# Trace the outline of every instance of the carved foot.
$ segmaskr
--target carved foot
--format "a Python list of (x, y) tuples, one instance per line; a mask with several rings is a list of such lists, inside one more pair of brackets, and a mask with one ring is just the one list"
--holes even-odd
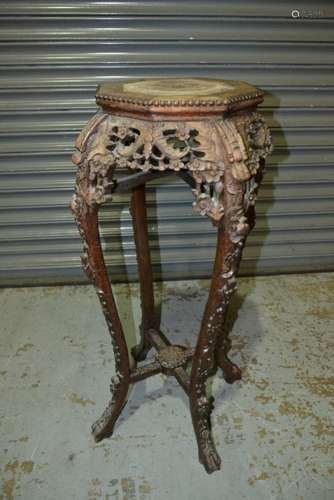
[(234, 383), (236, 381), (241, 380), (242, 376), (242, 373), (240, 368), (229, 359), (225, 353), (220, 353), (218, 357), (218, 364), (220, 368), (221, 368), (223, 372), (223, 376), (225, 381), (230, 384)]
[(194, 428), (197, 440), (198, 446), (199, 460), (203, 465), (209, 474), (220, 469), (221, 464), (221, 460), (214, 444), (211, 432), (211, 427), (210, 416), (213, 406), (213, 399), (212, 397), (208, 399), (206, 395), (200, 397), (190, 398)]
[(116, 419), (111, 420), (110, 415), (112, 412), (112, 402), (110, 402), (106, 409), (103, 413), (101, 417), (91, 426), (92, 432), (95, 442), (98, 442), (107, 437), (112, 436)]
[(91, 429), (95, 442), (98, 442), (107, 437), (109, 437), (113, 434), (114, 426), (126, 402), (126, 397), (127, 391), (122, 385), (118, 377), (116, 375), (111, 381), (110, 389), (112, 393), (112, 398), (100, 418), (93, 424)]
[(199, 460), (203, 465), (208, 473), (210, 474), (218, 470), (220, 470), (221, 466), (221, 459), (212, 440), (211, 434), (207, 438), (199, 443)]

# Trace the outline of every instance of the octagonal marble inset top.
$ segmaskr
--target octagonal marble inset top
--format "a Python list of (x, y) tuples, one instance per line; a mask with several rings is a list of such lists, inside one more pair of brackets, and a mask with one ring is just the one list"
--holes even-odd
[(218, 114), (224, 111), (248, 107), (263, 101), (263, 92), (250, 84), (241, 81), (200, 78), (190, 78), (174, 78), (146, 79), (105, 83), (98, 87), (96, 95), (97, 103), (104, 108), (117, 111), (121, 114), (149, 114), (153, 120), (155, 115), (167, 114)]
[(176, 97), (205, 96), (219, 95), (227, 91), (233, 90), (233, 86), (223, 81), (205, 80), (193, 78), (185, 78), (183, 79), (175, 79), (143, 80), (123, 84), (123, 90), (125, 93), (142, 94), (145, 96), (155, 96), (172, 98)]

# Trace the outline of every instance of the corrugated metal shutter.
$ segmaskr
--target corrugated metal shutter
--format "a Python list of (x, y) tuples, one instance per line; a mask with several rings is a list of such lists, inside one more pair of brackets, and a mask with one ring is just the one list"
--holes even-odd
[[(79, 261), (81, 246), (68, 206), (73, 187), (75, 170), (70, 161), (75, 136), (95, 110), (94, 91), (98, 83), (113, 79), (170, 76), (196, 76), (246, 80), (265, 89), (266, 97), (262, 110), (273, 131), (275, 150), (270, 159), (257, 207), (258, 223), (248, 242), (241, 271), (245, 274), (334, 269), (334, 217), (333, 191), (334, 171), (333, 66), (334, 2), (282, 1), (234, 1), (171, 0), (107, 2), (89, 1), (1, 1), (0, 109), (1, 115), (0, 153), (1, 157), (0, 250), (1, 283), (48, 283), (81, 281), (85, 279)], [(215, 232), (208, 220), (191, 213), (192, 194), (182, 181), (169, 179), (150, 187), (148, 196), (152, 252), (156, 272), (167, 278), (185, 278), (210, 275), (215, 243)], [(127, 198), (122, 196), (101, 211), (101, 227), (110, 271), (115, 279), (124, 279), (126, 272), (131, 278), (135, 270), (135, 256)], [(299, 18), (292, 18), (291, 10), (299, 10)]]

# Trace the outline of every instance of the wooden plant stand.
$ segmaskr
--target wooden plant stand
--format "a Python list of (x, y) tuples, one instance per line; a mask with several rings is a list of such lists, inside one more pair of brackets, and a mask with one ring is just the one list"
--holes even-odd
[[(263, 101), (263, 92), (245, 82), (188, 78), (178, 79), (142, 80), (104, 84), (97, 89), (96, 102), (101, 108), (79, 135), (73, 160), (78, 167), (75, 192), (71, 206), (84, 244), (83, 267), (96, 289), (110, 333), (115, 357), (116, 374), (111, 383), (112, 398), (103, 414), (91, 428), (96, 442), (112, 435), (115, 424), (126, 402), (129, 385), (159, 373), (175, 376), (189, 397), (193, 424), (198, 443), (199, 459), (208, 473), (219, 469), (221, 462), (211, 435), (210, 416), (212, 404), (206, 393), (206, 381), (219, 365), (226, 381), (230, 384), (241, 378), (240, 369), (228, 358), (229, 342), (223, 330), (224, 321), (231, 295), (236, 290), (236, 278), (246, 237), (255, 223), (255, 199), (262, 176), (265, 158), (271, 149), (270, 134), (263, 119), (256, 111), (256, 106)], [(160, 331), (154, 308), (153, 279), (149, 250), (145, 192), (145, 183), (173, 171), (190, 185), (194, 194), (193, 210), (209, 217), (218, 229), (218, 240), (211, 286), (195, 350), (172, 344)], [(130, 364), (128, 349), (107, 272), (100, 241), (98, 222), (99, 205), (112, 201), (113, 193), (132, 190), (131, 210), (138, 261), (142, 306), (141, 343), (131, 351), (136, 364)], [(131, 174), (117, 181), (113, 179), (114, 170), (127, 168)], [(157, 351), (154, 361), (141, 365), (152, 346)], [(192, 362), (190, 377), (186, 369), (186, 364)]]

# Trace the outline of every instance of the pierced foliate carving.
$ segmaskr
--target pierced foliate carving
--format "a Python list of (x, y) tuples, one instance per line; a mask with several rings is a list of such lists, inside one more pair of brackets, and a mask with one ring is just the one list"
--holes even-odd
[(266, 157), (270, 152), (272, 148), (270, 134), (268, 129), (262, 117), (257, 113), (250, 113), (225, 119), (216, 123), (223, 143), (223, 148), (232, 171), (233, 178), (241, 182), (249, 180), (257, 172), (260, 167), (260, 159)]
[(237, 243), (246, 238), (249, 231), (249, 226), (244, 207), (244, 198), (245, 188), (244, 184), (239, 182), (232, 178), (226, 182), (226, 189), (229, 195), (229, 205), (229, 213), (228, 230), (230, 239), (232, 243)]
[(255, 175), (259, 168), (260, 159), (266, 157), (272, 150), (272, 144), (269, 130), (261, 116), (257, 113), (254, 113), (247, 116), (245, 122), (246, 143), (248, 151), (248, 167), (252, 175)]
[(88, 125), (77, 142), (78, 154), (74, 155), (73, 160), (79, 167), (85, 170), (84, 178), (90, 181), (81, 184), (81, 194), (89, 205), (99, 204), (110, 201), (113, 184), (112, 178), (115, 168), (126, 168), (145, 171), (156, 170), (170, 170), (179, 171), (183, 169), (190, 171), (196, 182), (194, 210), (210, 217), (216, 224), (222, 218), (224, 211), (222, 200), (224, 170), (231, 167), (233, 177), (242, 182), (247, 181), (256, 174), (261, 159), (270, 152), (270, 138), (268, 130), (262, 118), (256, 113), (249, 113), (245, 115), (222, 119), (195, 121), (155, 122), (99, 114)]
[(272, 150), (272, 146), (270, 133), (268, 127), (259, 113), (253, 112), (251, 113), (247, 113), (233, 118), (234, 125), (237, 132), (244, 145), (242, 153), (245, 168), (240, 172), (232, 171), (234, 178), (240, 181), (246, 181), (248, 180), (257, 173), (261, 165), (261, 159), (265, 159)]
[(246, 184), (246, 188), (244, 198), (244, 204), (245, 212), (250, 206), (254, 206), (256, 201), (257, 192), (258, 184), (256, 181), (255, 177), (252, 177)]
[[(119, 166), (146, 171), (151, 170), (170, 170), (179, 171), (185, 168), (193, 172), (194, 176), (201, 180), (205, 177), (213, 181), (212, 172), (217, 171), (217, 166), (212, 162), (217, 158), (212, 158), (212, 150), (215, 145), (210, 143), (202, 122), (196, 123), (174, 122), (170, 124), (161, 122), (153, 123), (140, 121), (139, 123), (134, 120), (121, 119), (123, 123), (121, 126), (116, 125), (112, 127), (111, 144), (109, 148), (113, 153)], [(127, 122), (136, 125), (131, 127), (127, 126)], [(215, 173), (214, 178), (218, 178)]]
[(205, 154), (200, 148), (200, 143), (196, 138), (199, 132), (196, 129), (188, 127), (182, 122), (174, 128), (174, 124), (168, 128), (168, 124), (140, 122), (136, 128), (135, 120), (119, 119), (120, 123), (116, 123), (111, 127), (110, 142), (108, 148), (114, 156), (115, 160), (120, 167), (127, 167), (133, 169), (140, 169), (144, 171), (153, 170), (163, 170), (170, 169), (178, 171), (187, 165), (191, 165), (196, 159), (204, 156)]
[(78, 152), (73, 155), (72, 160), (78, 167), (77, 179), (75, 196), (82, 197), (89, 206), (98, 205), (111, 200), (112, 177), (116, 164), (114, 156), (108, 149), (109, 144), (107, 115), (101, 118), (98, 114), (99, 119), (98, 126), (96, 126), (96, 116), (86, 127), (85, 134), (81, 133), (76, 143)]
[(223, 204), (221, 199), (223, 190), (223, 182), (221, 181), (211, 183), (197, 183), (196, 188), (193, 192), (197, 200), (193, 202), (193, 207), (194, 211), (199, 213), (202, 215), (206, 215), (210, 217), (214, 222), (219, 222), (223, 216), (224, 210)]

